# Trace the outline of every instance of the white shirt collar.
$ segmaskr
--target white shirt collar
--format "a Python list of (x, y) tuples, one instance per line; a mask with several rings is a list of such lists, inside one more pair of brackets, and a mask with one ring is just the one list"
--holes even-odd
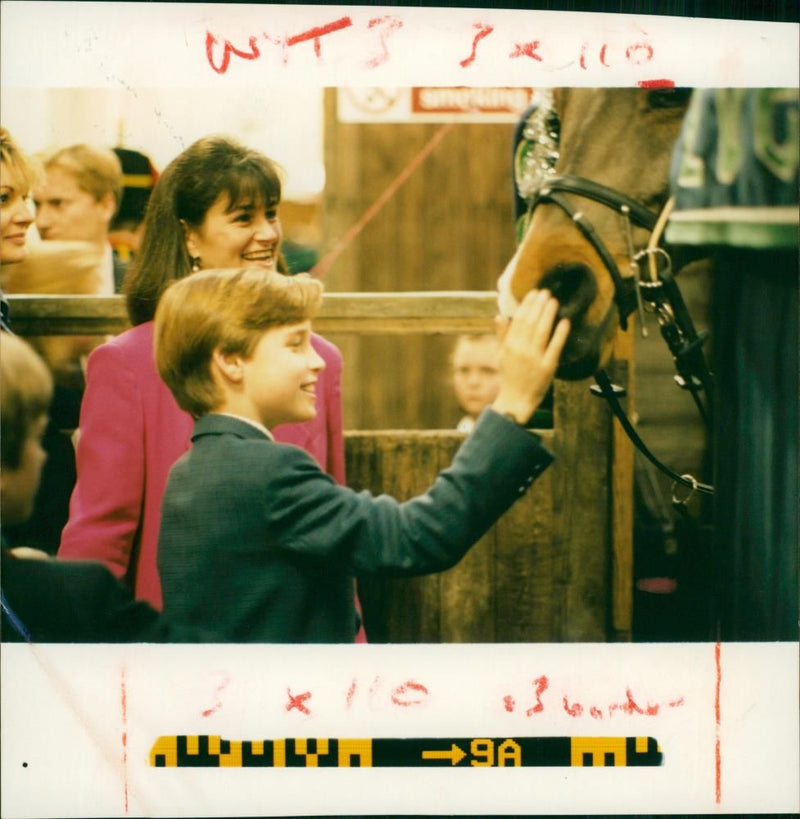
[(233, 418), (247, 423), (263, 433), (271, 440), (274, 441), (274, 437), (270, 430), (260, 423), (252, 419), (242, 416), (230, 413), (218, 412), (216, 414)]

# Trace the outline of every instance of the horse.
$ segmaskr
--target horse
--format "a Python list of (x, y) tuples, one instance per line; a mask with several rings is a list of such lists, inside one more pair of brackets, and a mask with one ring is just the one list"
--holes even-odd
[[(622, 356), (636, 360), (636, 410), (642, 410), (640, 426), (630, 423), (604, 370), (612, 365), (622, 375), (618, 329), (627, 330), (632, 312), (638, 309), (643, 325), (645, 305), (656, 313), (663, 336), (666, 324), (679, 362), (684, 362), (684, 348), (689, 348), (692, 366), (682, 372), (701, 413), (710, 421), (713, 387), (706, 367), (696, 370), (703, 337), (698, 337), (658, 245), (668, 211), (670, 163), (691, 96), (691, 89), (571, 88), (540, 91), (518, 126), (514, 154), (518, 247), (498, 281), (498, 304), (502, 315), (510, 316), (525, 293), (532, 288), (548, 288), (560, 301), (560, 315), (570, 318), (572, 328), (555, 377), (562, 382), (577, 382), (556, 388), (570, 409), (561, 410), (561, 422), (578, 430), (577, 453), (601, 443), (580, 433), (585, 418), (596, 409), (571, 396), (584, 389), (578, 382), (594, 375), (624, 428), (645, 457), (629, 462), (620, 449), (622, 472), (615, 474), (613, 494), (632, 492), (636, 500), (630, 513), (635, 546), (626, 547), (625, 513), (620, 513), (619, 554), (634, 548), (639, 606), (646, 612), (656, 599), (661, 610), (670, 598), (668, 616), (637, 617), (641, 635), (647, 630), (658, 639), (704, 638), (706, 625), (695, 627), (682, 612), (694, 609), (704, 593), (691, 584), (708, 572), (707, 506), (693, 500), (694, 521), (677, 517), (667, 501), (669, 486), (650, 467), (654, 463), (674, 484), (688, 486), (684, 501), (697, 489), (710, 494), (711, 487), (688, 474), (701, 474), (706, 463), (707, 431), (694, 409), (663, 375), (661, 338), (629, 340)], [(672, 311), (671, 300), (644, 302), (638, 282), (664, 276), (679, 307), (678, 316), (693, 333), (690, 342), (657, 311)], [(654, 456), (638, 435), (639, 428), (653, 434), (659, 454), (676, 467), (676, 473)], [(707, 281), (703, 274), (692, 279), (692, 307), (704, 301)], [(678, 596), (646, 593), (652, 589), (673, 591), (676, 577), (691, 579), (680, 583)], [(681, 436), (680, 450), (664, 445), (668, 431)], [(694, 371), (703, 374), (699, 389)], [(692, 567), (684, 571), (685, 562), (698, 560)]]
[[(713, 472), (718, 481), (713, 512), (713, 578), (698, 595), (712, 600), (711, 628), (724, 639), (798, 639), (797, 461), (797, 224), (800, 100), (796, 89), (707, 89), (690, 95), (688, 90), (636, 89), (559, 89), (544, 94), (527, 116), (521, 150), (515, 158), (519, 190), (527, 204), (517, 250), (498, 282), (500, 312), (509, 315), (530, 288), (549, 288), (561, 303), (561, 315), (571, 318), (572, 330), (556, 376), (563, 380), (579, 380), (600, 372), (612, 359), (617, 328), (625, 329), (649, 284), (639, 261), (652, 262), (651, 283), (673, 282), (680, 255), (707, 259), (714, 269), (713, 318), (715, 383), (707, 372), (702, 384), (710, 409), (717, 403), (717, 423), (711, 424)], [(672, 302), (649, 304), (658, 313), (662, 334), (673, 352), (679, 346), (698, 347), (699, 338), (673, 346), (668, 334)], [(678, 383), (693, 389), (693, 373), (683, 378), (679, 368)], [(670, 255), (659, 246), (665, 226)], [(676, 213), (663, 206), (673, 191)]]
[(636, 248), (644, 247), (654, 223), (653, 214), (659, 211), (667, 198), (670, 159), (691, 93), (684, 89), (602, 88), (565, 88), (546, 93), (527, 120), (530, 149), (516, 165), (522, 175), (521, 192), (530, 204), (526, 228), (517, 250), (498, 281), (500, 314), (510, 315), (525, 293), (534, 288), (547, 288), (561, 301), (560, 316), (571, 319), (571, 332), (555, 376), (567, 380), (585, 379), (610, 361), (616, 327), (626, 327), (628, 316), (637, 305), (630, 270)]

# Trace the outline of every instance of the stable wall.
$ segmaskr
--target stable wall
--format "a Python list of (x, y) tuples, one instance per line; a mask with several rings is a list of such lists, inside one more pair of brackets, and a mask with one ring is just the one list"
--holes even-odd
[[(449, 129), (439, 143), (339, 255), (324, 275), (328, 291), (367, 292), (453, 290), (491, 290), (514, 250), (511, 161), (513, 124), (356, 124), (339, 122), (336, 115), (336, 89), (325, 90), (325, 184), (322, 207), (323, 259), (389, 188), (442, 127)], [(330, 335), (345, 356), (343, 395), (346, 428), (362, 429), (453, 428), (459, 416), (449, 382), (448, 358), (455, 337), (407, 333), (403, 337)]]

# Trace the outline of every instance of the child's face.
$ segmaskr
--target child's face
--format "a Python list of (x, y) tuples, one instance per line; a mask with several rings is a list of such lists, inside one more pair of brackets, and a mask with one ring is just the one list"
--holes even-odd
[(497, 339), (492, 336), (478, 339), (460, 339), (453, 355), (453, 380), (455, 395), (461, 410), (476, 418), (484, 408), (493, 402), (499, 392), (499, 347)]
[(12, 469), (4, 465), (0, 474), (0, 508), (4, 523), (21, 523), (28, 519), (32, 513), (35, 497), (39, 487), (42, 468), (46, 459), (46, 454), (40, 443), (47, 423), (47, 416), (41, 416), (30, 428), (24, 443), (19, 467)]
[(268, 428), (281, 423), (310, 420), (316, 416), (316, 386), (319, 374), (325, 366), (325, 362), (317, 353), (311, 344), (311, 322), (307, 320), (296, 324), (282, 325), (266, 330), (256, 345), (253, 355), (242, 363), (243, 371), (242, 387), (244, 396), (251, 410), (250, 417), (258, 421)]
[(263, 207), (257, 203), (239, 203), (229, 211), (230, 200), (227, 193), (223, 193), (209, 209), (198, 230), (188, 230), (186, 240), (187, 249), (191, 257), (200, 257), (202, 269), (223, 268), (259, 267), (276, 272), (282, 231), (276, 206)]

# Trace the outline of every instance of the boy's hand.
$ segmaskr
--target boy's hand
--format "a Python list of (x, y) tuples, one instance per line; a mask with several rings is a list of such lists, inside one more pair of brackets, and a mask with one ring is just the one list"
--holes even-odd
[(527, 294), (505, 331), (501, 354), (501, 383), (499, 393), (492, 406), (495, 411), (512, 416), (518, 423), (523, 424), (529, 419), (543, 399), (554, 376), (558, 361), (570, 331), (570, 321), (563, 317), (552, 331), (560, 303), (545, 290), (533, 290)]

